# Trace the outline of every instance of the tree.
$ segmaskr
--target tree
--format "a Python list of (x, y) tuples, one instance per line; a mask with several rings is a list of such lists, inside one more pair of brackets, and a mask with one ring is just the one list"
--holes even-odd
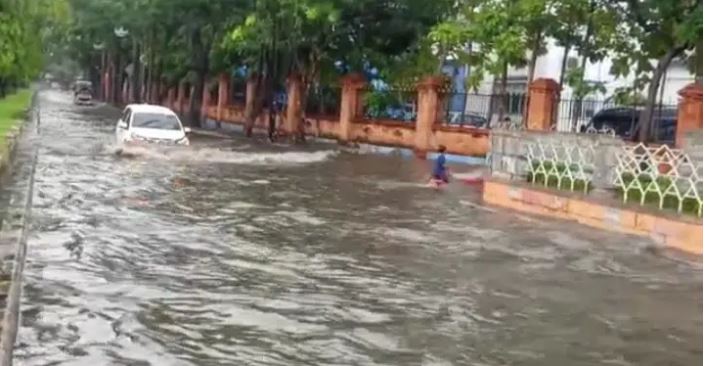
[[(429, 2), (418, 0), (363, 0), (359, 1), (337, 0), (258, 0), (243, 21), (234, 27), (225, 43), (252, 72), (252, 76), (257, 78), (257, 101), (262, 100), (261, 105), (268, 105), (273, 110), (275, 89), (284, 87), (286, 75), (295, 74), (302, 78), (302, 105), (305, 105), (309, 92), (319, 84), (325, 75), (334, 74), (338, 63), (346, 71), (362, 71), (374, 67), (385, 73), (392, 69), (391, 65), (403, 59), (403, 55), (423, 38), (430, 26), (438, 22), (448, 1)], [(246, 132), (251, 133), (258, 105), (246, 107)], [(299, 138), (303, 138), (303, 115), (296, 116)], [(273, 116), (270, 112), (270, 135), (273, 135)]]
[(614, 49), (616, 56), (612, 71), (615, 75), (626, 76), (633, 70), (637, 80), (648, 81), (646, 105), (639, 116), (638, 139), (643, 142), (652, 137), (655, 132), (653, 115), (657, 94), (665, 72), (673, 59), (684, 55), (697, 58), (702, 44), (702, 1), (694, 0), (622, 0), (608, 3), (613, 14), (619, 14), (621, 22), (620, 28), (625, 37), (620, 38)]
[(59, 0), (54, 2), (47, 0), (0, 0), (0, 97), (4, 96), (11, 87), (25, 83), (39, 73), (43, 65), (43, 42), (48, 30), (62, 22), (66, 17), (66, 2)]

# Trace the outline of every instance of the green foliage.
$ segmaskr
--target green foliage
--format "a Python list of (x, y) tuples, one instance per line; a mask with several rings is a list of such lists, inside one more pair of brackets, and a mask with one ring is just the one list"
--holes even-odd
[(635, 89), (631, 88), (621, 88), (616, 91), (612, 97), (616, 105), (629, 106), (642, 106), (647, 103), (646, 97), (642, 94), (633, 90)]
[[(554, 175), (548, 175), (541, 173), (535, 173), (529, 172), (527, 175), (526, 181), (533, 184), (542, 185), (546, 187), (575, 192), (581, 192), (588, 193), (594, 189), (594, 187), (591, 182), (583, 179), (574, 179), (574, 183), (572, 187), (569, 179), (560, 179)], [(562, 163), (555, 163), (556, 172), (557, 175), (562, 176), (569, 171), (577, 172), (579, 167)], [(531, 162), (534, 171), (538, 170), (540, 166), (543, 166), (546, 171), (551, 171), (554, 167), (554, 163), (550, 161), (541, 161), (535, 160)]]
[(26, 83), (30, 79), (36, 76), (43, 66), (43, 43), (47, 35), (47, 31), (53, 26), (60, 23), (66, 15), (65, 1), (59, 0), (54, 2), (47, 0), (18, 0), (16, 1), (0, 1), (0, 98), (4, 93), (8, 85), (14, 85)]
[(604, 83), (598, 82), (589, 82), (584, 79), (583, 70), (579, 68), (575, 68), (568, 71), (567, 79), (568, 83), (573, 89), (573, 95), (578, 98), (582, 98), (591, 94), (601, 93), (602, 94), (606, 92), (606, 89)]
[(24, 89), (7, 96), (0, 100), (0, 139), (4, 139), (7, 132), (15, 126), (23, 116), (23, 113), (26, 111), (30, 104), (32, 96), (32, 90)]
[(388, 108), (392, 108), (399, 109), (404, 107), (406, 103), (405, 94), (403, 91), (386, 90), (384, 91), (370, 91), (365, 94), (364, 101), (366, 108), (366, 114), (370, 117), (381, 117), (386, 115)]
[[(629, 189), (626, 193), (620, 188), (616, 190), (617, 197), (622, 198), (626, 198), (626, 202), (636, 203), (639, 204), (643, 201), (645, 206), (658, 209), (660, 204), (660, 196), (655, 192), (647, 192), (642, 194), (640, 190), (636, 188)], [(682, 199), (682, 209), (681, 213), (697, 217), (700, 217), (700, 205), (696, 199), (687, 197)], [(645, 187), (649, 186), (654, 181), (651, 177), (647, 175), (636, 176), (626, 173), (621, 176), (625, 183), (624, 186), (629, 186), (633, 180), (637, 179), (640, 186)], [(665, 195), (663, 201), (663, 208), (664, 210), (677, 212), (679, 207), (679, 198), (675, 195)], [(666, 191), (666, 189), (672, 185), (672, 178), (664, 176), (656, 178), (656, 183), (660, 188), (661, 191)]]
[[(298, 73), (308, 87), (337, 82), (340, 73), (367, 70), (373, 66), (386, 81), (413, 80), (421, 76), (440, 72), (445, 61), (472, 67), (466, 84), (476, 88), (488, 76), (502, 78), (507, 67), (524, 67), (544, 52), (550, 39), (580, 55), (580, 66), (568, 72), (565, 79), (579, 97), (604, 91), (604, 85), (585, 82), (583, 64), (614, 56), (612, 73), (617, 76), (637, 75), (637, 88), (650, 84), (655, 62), (674, 46), (682, 47), (681, 55), (693, 66), (702, 60), (702, 3), (695, 0), (433, 0), (62, 0), (18, 0), (7, 3), (33, 4), (40, 19), (50, 19), (44, 28), (52, 30), (29, 39), (14, 12), (0, 14), (0, 78), (9, 74), (31, 75), (40, 67), (38, 47), (41, 43), (52, 61), (67, 58), (78, 61), (85, 69), (97, 69), (101, 54), (93, 48), (95, 44), (104, 44), (109, 55), (122, 55), (124, 63), (132, 61), (132, 44), (136, 41), (150, 71), (172, 84), (186, 78), (195, 82), (201, 77), (245, 66), (252, 72), (266, 75), (279, 87), (283, 87), (287, 74)], [(114, 35), (114, 28), (123, 26), (128, 29), (130, 35), (122, 40)]]

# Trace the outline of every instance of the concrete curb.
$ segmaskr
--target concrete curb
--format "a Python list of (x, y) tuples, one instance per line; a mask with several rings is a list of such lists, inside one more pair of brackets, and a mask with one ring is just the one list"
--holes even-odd
[(24, 211), (19, 226), (19, 230), (15, 230), (15, 253), (10, 255), (4, 259), (6, 265), (12, 269), (9, 289), (6, 300), (2, 323), (2, 329), (0, 333), (0, 366), (8, 366), (12, 365), (12, 358), (15, 340), (17, 336), (23, 272), (25, 263), (27, 246), (27, 239), (29, 232), (29, 224), (31, 213), (34, 184), (34, 175), (37, 163), (37, 156), (35, 152), (32, 162), (28, 186), (25, 194)]
[[(21, 207), (11, 208), (8, 212), (4, 224), (13, 225), (9, 228), (3, 227), (0, 237), (0, 253), (2, 264), (0, 271), (0, 294), (5, 297), (0, 303), (3, 307), (2, 326), (0, 333), (0, 366), (10, 366), (13, 362), (13, 352), (18, 330), (19, 315), (22, 287), (22, 280), (27, 248), (27, 239), (29, 234), (35, 174), (37, 162), (37, 151), (36, 146), (31, 153), (31, 160), (27, 180), (27, 185), (24, 195), (24, 201)], [(16, 158), (21, 132), (29, 121), (34, 122), (37, 134), (39, 130), (39, 108), (36, 102), (36, 91), (33, 100), (30, 118), (19, 125), (19, 127), (8, 142), (8, 158), (5, 162), (4, 173), (9, 174), (12, 170), (12, 164)]]

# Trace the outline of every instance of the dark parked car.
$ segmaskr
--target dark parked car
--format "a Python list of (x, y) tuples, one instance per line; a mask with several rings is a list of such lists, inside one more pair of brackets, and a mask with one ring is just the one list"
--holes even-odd
[(485, 128), (489, 127), (488, 120), (484, 117), (478, 114), (472, 113), (461, 114), (459, 113), (452, 113), (449, 121), (447, 125), (462, 127), (468, 127)]
[[(638, 132), (637, 129), (642, 108), (640, 107), (615, 107), (601, 110), (593, 116), (588, 124), (581, 127), (581, 132), (596, 131), (614, 131), (615, 135), (624, 139), (634, 139)], [(653, 117), (657, 122), (656, 141), (652, 142), (669, 144), (673, 144), (675, 140), (675, 133), (677, 114), (677, 109), (673, 107), (660, 107), (656, 106), (653, 113)]]

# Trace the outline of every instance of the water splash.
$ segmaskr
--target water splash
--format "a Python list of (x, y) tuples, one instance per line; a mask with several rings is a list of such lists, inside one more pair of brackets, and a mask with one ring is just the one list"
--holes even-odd
[(146, 146), (126, 146), (122, 147), (108, 146), (109, 150), (122, 157), (141, 159), (167, 160), (176, 162), (191, 163), (224, 163), (254, 165), (272, 165), (303, 164), (323, 162), (336, 156), (338, 152), (334, 150), (328, 150), (309, 152), (246, 152), (225, 150), (216, 148), (170, 147)]

